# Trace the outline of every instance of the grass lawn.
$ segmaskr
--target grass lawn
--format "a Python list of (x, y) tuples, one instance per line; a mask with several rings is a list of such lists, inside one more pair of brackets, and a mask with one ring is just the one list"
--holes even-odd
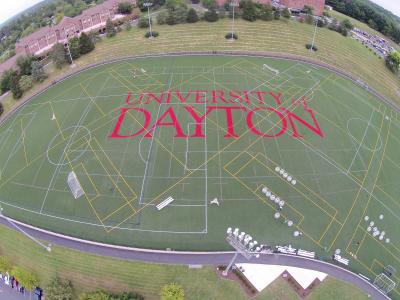
[[(21, 234), (0, 225), (0, 233), (1, 239), (0, 248), (1, 254), (11, 257), (14, 264), (21, 265), (35, 272), (39, 276), (42, 287), (46, 285), (52, 276), (58, 275), (72, 280), (76, 293), (102, 288), (118, 292), (132, 290), (140, 293), (147, 299), (159, 299), (158, 294), (161, 286), (166, 283), (177, 282), (183, 286), (188, 300), (212, 299), (219, 300), (241, 300), (248, 299), (238, 284), (220, 279), (215, 273), (212, 267), (205, 267), (201, 269), (190, 269), (186, 266), (150, 264), (108, 258), (79, 252), (55, 246), (52, 247), (53, 251), (49, 254)], [(333, 300), (339, 299), (366, 300), (366, 295), (355, 287), (336, 279), (328, 277), (307, 299), (316, 300), (328, 299)], [(264, 300), (289, 300), (300, 299), (287, 283), (282, 280), (277, 280), (259, 295), (251, 299)]]
[[(399, 94), (400, 78), (392, 74), (386, 67), (384, 61), (356, 41), (342, 36), (325, 28), (317, 30), (316, 44), (319, 49), (317, 53), (311, 54), (305, 49), (305, 44), (311, 41), (313, 33), (313, 26), (285, 20), (268, 22), (258, 21), (252, 23), (239, 19), (235, 23), (235, 30), (239, 35), (239, 39), (233, 43), (228, 41), (224, 38), (225, 34), (231, 30), (231, 23), (229, 19), (224, 19), (214, 23), (201, 22), (193, 24), (184, 24), (172, 26), (166, 25), (154, 25), (154, 30), (159, 32), (160, 36), (152, 41), (144, 38), (145, 29), (133, 28), (129, 31), (122, 31), (112, 38), (103, 40), (96, 45), (95, 51), (82, 57), (76, 61), (79, 68), (88, 64), (122, 56), (179, 51), (211, 51), (215, 50), (238, 51), (265, 51), (279, 53), (287, 53), (303, 56), (322, 61), (342, 69), (365, 81), (372, 87), (395, 102), (399, 103)], [(40, 88), (47, 85), (56, 77), (67, 72), (73, 72), (73, 69), (66, 67), (60, 71), (51, 70), (49, 79), (42, 84), (36, 86), (24, 96), (27, 97)], [(10, 95), (5, 101), (7, 109), (11, 107), (15, 102)], [(340, 13), (332, 12), (338, 19), (345, 18)], [(367, 25), (358, 24), (356, 20), (351, 20), (361, 28), (366, 29)]]

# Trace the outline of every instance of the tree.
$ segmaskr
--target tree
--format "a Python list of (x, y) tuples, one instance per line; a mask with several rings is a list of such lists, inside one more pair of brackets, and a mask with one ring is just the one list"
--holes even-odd
[(210, 10), (212, 9), (216, 9), (217, 8), (217, 4), (215, 0), (202, 0), (202, 3), (203, 7), (204, 7)]
[(90, 39), (94, 46), (98, 41), (100, 41), (99, 33), (96, 31), (92, 31), (91, 33), (90, 31), (88, 35)]
[(289, 19), (290, 19), (291, 15), (291, 14), (288, 8), (285, 7), (282, 11), (281, 13), (282, 17)]
[(96, 291), (94, 292), (84, 293), (79, 296), (79, 300), (111, 300), (111, 297), (109, 293), (102, 291)]
[(11, 79), (10, 88), (11, 91), (14, 99), (18, 99), (22, 97), (23, 93), (23, 92), (19, 84), (19, 80), (20, 76), (18, 74)]
[(31, 65), (32, 61), (36, 60), (36, 58), (32, 56), (22, 56), (17, 59), (17, 64), (20, 70), (20, 74), (23, 75), (31, 75), (31, 70), (32, 72)]
[(19, 85), (23, 93), (24, 92), (25, 92), (31, 88), (32, 88), (33, 84), (33, 81), (32, 76), (24, 75), (22, 75), (19, 80)]
[(256, 20), (257, 18), (255, 7), (254, 3), (250, 0), (246, 0), (248, 1), (244, 1), (242, 5), (243, 5), (243, 9), (242, 18), (248, 21), (252, 22)]
[(186, 22), (188, 12), (186, 7), (179, 6), (181, 7), (177, 7), (173, 12), (175, 21), (177, 24), (184, 23)]
[(123, 14), (129, 14), (131, 13), (133, 9), (133, 5), (131, 3), (127, 2), (122, 2), (118, 3), (118, 10), (117, 8), (118, 13)]
[[(80, 57), (80, 51), (79, 38), (77, 37), (73, 37), (73, 38), (69, 40), (69, 49), (72, 59), (76, 59)], [(69, 59), (69, 56), (67, 56), (67, 59)], [(82, 34), (84, 34), (83, 32)]]
[(280, 19), (280, 15), (281, 15), (279, 10), (275, 10), (274, 13), (274, 18), (275, 20), (279, 20)]
[(169, 15), (169, 13), (165, 11), (162, 11), (158, 13), (156, 19), (157, 20), (157, 24), (162, 25), (167, 23), (167, 19)]
[(27, 290), (32, 290), (36, 287), (38, 286), (39, 282), (35, 274), (32, 273), (20, 267), (13, 267), (12, 272), (13, 276), (19, 281), (20, 285), (24, 286)]
[(347, 19), (343, 20), (340, 24), (341, 26), (347, 28), (345, 29), (351, 30), (355, 27), (354, 26), (350, 21), (349, 19)]
[(32, 71), (32, 76), (33, 80), (37, 82), (41, 82), (45, 80), (47, 77), (47, 76), (40, 62), (36, 61), (33, 61), (31, 65)]
[(63, 65), (67, 62), (65, 49), (63, 44), (57, 43), (52, 48), (50, 55), (50, 57), (53, 62), (58, 69), (61, 69)]
[[(138, 22), (138, 27), (141, 28), (148, 28), (149, 26), (149, 21), (147, 16), (144, 16), (140, 17), (140, 18)], [(151, 23), (151, 18), (150, 21)]]
[(207, 11), (204, 14), (204, 19), (209, 22), (216, 22), (218, 19), (219, 18), (217, 13), (216, 13), (215, 9), (211, 9)]
[(184, 292), (183, 287), (175, 283), (170, 283), (172, 284), (167, 284), (163, 286), (160, 293), (161, 299), (162, 300), (184, 300)]
[(396, 51), (392, 51), (386, 58), (386, 64), (389, 69), (394, 73), (398, 73), (400, 69), (400, 52)]
[(65, 280), (60, 278), (57, 276), (50, 281), (49, 285), (45, 288), (45, 292), (46, 298), (48, 300), (73, 300), (74, 296), (72, 284), (69, 280)]
[(187, 22), (190, 23), (196, 23), (199, 19), (197, 13), (195, 9), (191, 8), (191, 10), (190, 8), (187, 14)]
[(106, 36), (110, 38), (111, 37), (115, 36), (116, 35), (116, 31), (114, 25), (110, 19), (107, 19), (106, 24)]
[(125, 22), (125, 29), (128, 31), (130, 31), (132, 28), (131, 22), (129, 20)]
[(166, 6), (168, 10), (172, 10), (172, 11), (178, 8), (179, 7), (183, 7), (187, 8), (186, 3), (184, 0), (166, 0)]
[(91, 38), (83, 32), (79, 38), (79, 53), (81, 54), (85, 54), (91, 52), (93, 49), (94, 51), (95, 46)]
[(273, 10), (271, 6), (269, 5), (263, 5), (262, 9), (261, 10), (260, 19), (265, 21), (269, 21), (273, 20), (274, 16), (273, 15)]
[(10, 90), (11, 86), (11, 82), (13, 77), (18, 76), (18, 72), (12, 69), (9, 69), (4, 72), (1, 78), (0, 83), (1, 94), (2, 94)]
[[(4, 256), (0, 256), (0, 273), (5, 274), (6, 272), (10, 272), (12, 268), (12, 266), (11, 262), (9, 258)], [(3, 110), (4, 111), (3, 105), (1, 105), (1, 107)], [(1, 111), (0, 116), (2, 113)]]

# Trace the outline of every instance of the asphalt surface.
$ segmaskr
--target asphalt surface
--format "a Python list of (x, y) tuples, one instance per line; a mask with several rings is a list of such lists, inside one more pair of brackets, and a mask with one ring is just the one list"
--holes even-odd
[[(171, 264), (182, 264), (211, 265), (228, 264), (235, 252), (190, 252), (172, 251), (150, 250), (101, 244), (60, 235), (45, 231), (17, 222), (18, 226), (23, 229), (26, 233), (40, 240), (46, 241), (52, 244), (99, 255), (125, 259), (156, 263)], [(235, 262), (280, 265), (298, 267), (319, 271), (352, 284), (361, 289), (373, 299), (379, 300), (390, 299), (375, 288), (371, 283), (354, 273), (335, 265), (317, 260), (305, 258), (297, 256), (280, 254), (264, 254), (257, 258), (253, 258), (249, 261), (243, 257), (239, 256)], [(6, 226), (15, 230), (15, 228), (3, 215), (0, 219), (0, 224)], [(5, 299), (0, 295), (0, 299)], [(18, 300), (23, 298), (14, 298)]]
[[(1, 281), (0, 286), (0, 299), (3, 300), (18, 300), (29, 299), (29, 293), (27, 292), (24, 294), (23, 294), (19, 292), (15, 289), (13, 289), (10, 287), (4, 284), (5, 283)], [(33, 295), (32, 298), (33, 299), (34, 299)]]

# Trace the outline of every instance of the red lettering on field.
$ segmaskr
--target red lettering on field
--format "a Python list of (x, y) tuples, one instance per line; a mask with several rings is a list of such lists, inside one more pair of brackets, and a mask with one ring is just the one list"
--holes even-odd
[(196, 124), (195, 133), (190, 137), (205, 137), (202, 130), (203, 121), (210, 112), (216, 108), (207, 106), (207, 109), (204, 115), (200, 117), (195, 111), (193, 107), (194, 106), (185, 106), (184, 108), (188, 111), (194, 120), (195, 120)]
[[(113, 131), (109, 136), (109, 138), (127, 138), (134, 137), (140, 134), (144, 131), (145, 131), (149, 124), (151, 119), (151, 117), (150, 113), (146, 110), (141, 108), (135, 107), (131, 107), (129, 108), (121, 108), (121, 110), (116, 124)], [(131, 110), (140, 111), (145, 117), (145, 122), (141, 126), (143, 127), (135, 133), (133, 134), (127, 135), (123, 135), (119, 134), (120, 128), (123, 122), (127, 112)]]
[[(273, 138), (277, 137), (281, 135), (286, 132), (287, 126), (287, 121), (285, 117), (282, 113), (271, 107), (258, 107), (249, 112), (247, 116), (246, 121), (248, 128), (254, 133), (261, 136), (269, 138)], [(277, 115), (280, 119), (281, 123), (281, 130), (277, 133), (272, 135), (265, 133), (263, 133), (257, 129), (253, 123), (253, 122), (252, 118), (254, 113), (260, 110), (264, 110), (271, 111)], [(274, 124), (274, 126), (272, 128), (276, 126)]]
[[(184, 134), (175, 114), (174, 109), (173, 107), (169, 107), (161, 116), (151, 128), (144, 136), (145, 137), (152, 137), (151, 133), (156, 127), (160, 126), (173, 126), (175, 129), (176, 133), (174, 137), (182, 138), (186, 138), (188, 136)], [(169, 116), (171, 120), (171, 122), (163, 122), (163, 120), (168, 116)]]

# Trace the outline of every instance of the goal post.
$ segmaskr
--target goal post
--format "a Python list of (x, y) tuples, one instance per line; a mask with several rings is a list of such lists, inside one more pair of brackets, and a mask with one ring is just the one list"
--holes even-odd
[(382, 274), (377, 275), (373, 283), (373, 285), (386, 294), (387, 294), (395, 288), (396, 284), (395, 282), (386, 275), (384, 273), (380, 273)]
[(75, 199), (77, 199), (83, 195), (84, 195), (84, 192), (80, 183), (74, 171), (70, 171), (68, 175), (67, 182), (71, 192), (73, 195)]

